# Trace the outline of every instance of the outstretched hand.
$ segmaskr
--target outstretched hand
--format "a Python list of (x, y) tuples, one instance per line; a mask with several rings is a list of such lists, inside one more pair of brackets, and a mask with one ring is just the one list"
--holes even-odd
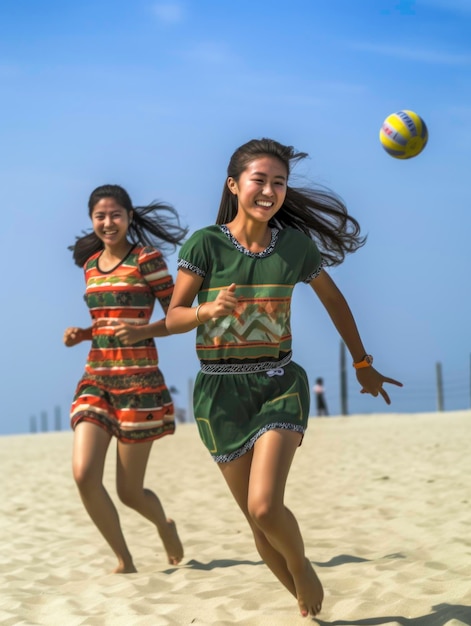
[(356, 370), (357, 379), (361, 386), (360, 393), (368, 393), (375, 397), (381, 395), (387, 404), (391, 404), (391, 401), (387, 392), (383, 387), (383, 383), (393, 384), (402, 388), (403, 383), (391, 378), (385, 377), (372, 367), (367, 367)]

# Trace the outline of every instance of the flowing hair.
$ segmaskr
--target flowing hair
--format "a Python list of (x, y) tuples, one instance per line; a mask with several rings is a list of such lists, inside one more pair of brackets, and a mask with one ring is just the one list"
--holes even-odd
[[(107, 184), (96, 188), (91, 194), (88, 202), (89, 216), (91, 217), (95, 205), (104, 198), (112, 198), (130, 214), (132, 211), (132, 219), (128, 228), (128, 233), (132, 243), (157, 247), (162, 251), (167, 243), (174, 250), (183, 240), (189, 230), (181, 226), (176, 210), (170, 205), (155, 201), (149, 205), (134, 207), (126, 190), (118, 185), (111, 185)], [(76, 238), (75, 244), (68, 247), (73, 253), (73, 259), (77, 266), (82, 267), (90, 256), (104, 248), (103, 243), (93, 231)]]
[[(283, 205), (270, 221), (268, 226), (280, 228), (292, 227), (305, 233), (317, 243), (326, 265), (339, 265), (344, 259), (346, 254), (354, 252), (366, 243), (366, 236), (360, 236), (360, 226), (357, 220), (348, 214), (347, 206), (336, 193), (325, 187), (305, 187), (295, 188), (288, 185)], [(291, 146), (285, 146), (271, 139), (264, 138), (252, 140), (239, 147), (231, 157), (226, 174), (237, 182), (242, 173), (253, 160), (266, 156), (274, 157), (280, 160), (286, 168), (288, 179), (291, 171), (291, 166), (309, 155), (304, 152), (298, 152)], [(238, 208), (238, 199), (228, 188), (226, 179), (215, 224), (227, 224), (235, 218)]]

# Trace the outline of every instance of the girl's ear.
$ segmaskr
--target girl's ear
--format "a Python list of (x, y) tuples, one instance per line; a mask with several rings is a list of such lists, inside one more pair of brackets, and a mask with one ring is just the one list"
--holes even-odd
[(133, 220), (134, 211), (130, 210), (132, 211), (129, 211), (128, 215), (129, 223), (130, 224)]
[(227, 180), (227, 185), (229, 189), (232, 194), (237, 195), (238, 189), (237, 183), (234, 178), (230, 177)]

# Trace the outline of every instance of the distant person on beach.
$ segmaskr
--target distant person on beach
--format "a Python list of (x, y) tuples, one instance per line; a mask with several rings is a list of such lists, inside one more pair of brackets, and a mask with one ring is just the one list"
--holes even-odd
[[(303, 617), (320, 613), (323, 597), (322, 585), (305, 555), (304, 544), (296, 519), (284, 503), (285, 486), (293, 458), (308, 425), (310, 398), (310, 386), (305, 371), (292, 360), (290, 318), (291, 297), (295, 284), (302, 282), (309, 284), (322, 302), (351, 353), (362, 392), (382, 396), (389, 405), (390, 400), (383, 383), (402, 384), (384, 376), (372, 367), (372, 357), (367, 355), (348, 304), (322, 265), (336, 265), (363, 244), (359, 225), (336, 195), (324, 189), (295, 189), (288, 184), (291, 165), (308, 155), (269, 139), (251, 140), (237, 149), (230, 160), (216, 224), (196, 231), (180, 249), (175, 287), (165, 322), (170, 333), (183, 333), (197, 328), (196, 347), (201, 364), (194, 386), (194, 413), (201, 438), (219, 467), (237, 503), (248, 520), (260, 555), (279, 581), (296, 597)], [(198, 296), (198, 306), (192, 306)]]
[(315, 382), (313, 389), (316, 401), (316, 410), (317, 416), (328, 416), (328, 412), (327, 405), (325, 397), (325, 391), (323, 378), (318, 377)]
[(180, 227), (177, 214), (171, 206), (157, 202), (145, 207), (134, 207), (126, 190), (116, 185), (104, 185), (93, 191), (87, 204), (94, 232), (78, 238), (72, 247), (74, 262), (85, 270), (85, 300), (90, 310), (92, 324), (89, 328), (68, 327), (64, 334), (65, 346), (74, 346), (85, 340), (92, 341), (83, 376), (78, 384), (71, 409), (71, 425), (74, 430), (73, 472), (85, 509), (118, 558), (116, 573), (131, 573), (137, 571), (123, 535), (117, 511), (103, 484), (103, 474), (106, 454), (112, 437), (117, 438), (117, 492), (122, 502), (137, 511), (155, 525), (162, 541), (170, 564), (178, 564), (183, 557), (183, 550), (174, 521), (168, 518), (157, 495), (142, 485), (153, 440), (175, 433), (175, 421), (173, 401), (158, 366), (158, 358), (154, 338), (168, 336), (164, 319), (150, 322), (156, 299), (166, 314), (174, 286), (161, 251), (155, 246), (169, 244), (175, 247), (184, 237), (187, 231)]

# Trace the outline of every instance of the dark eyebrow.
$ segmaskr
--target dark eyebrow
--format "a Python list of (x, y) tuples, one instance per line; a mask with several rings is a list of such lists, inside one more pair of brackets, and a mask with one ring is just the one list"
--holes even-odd
[[(262, 176), (266, 177), (267, 176), (265, 173), (261, 172), (252, 172), (251, 176), (252, 175)], [(278, 178), (284, 181), (286, 180), (286, 177), (282, 175), (277, 175), (273, 178)]]

